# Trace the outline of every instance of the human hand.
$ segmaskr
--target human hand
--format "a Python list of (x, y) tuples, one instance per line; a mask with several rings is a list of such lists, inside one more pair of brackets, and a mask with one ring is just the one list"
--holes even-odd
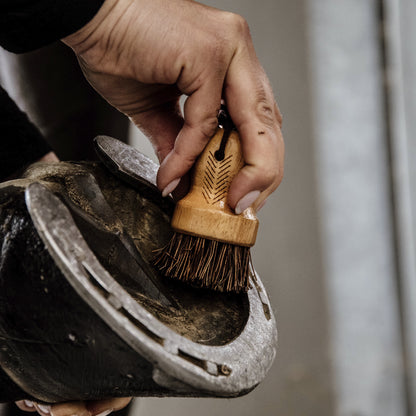
[(105, 416), (114, 411), (120, 410), (129, 404), (132, 398), (117, 398), (104, 400), (82, 402), (84, 401), (62, 403), (51, 405), (44, 405), (25, 400), (16, 402), (17, 407), (23, 411), (32, 412), (37, 412), (42, 416), (101, 416)]
[[(283, 174), (284, 146), (281, 131), (281, 117), (268, 80), (256, 56), (247, 24), (242, 17), (188, 0), (106, 0), (96, 16), (84, 28), (62, 40), (75, 51), (85, 75), (94, 88), (114, 106), (127, 115), (147, 134), (161, 163), (158, 175), (158, 185), (165, 195), (172, 192), (195, 161), (216, 129), (218, 111), (223, 97), (240, 136), (246, 165), (233, 180), (229, 192), (229, 205), (238, 213), (251, 205), (258, 208), (281, 182)], [(179, 97), (183, 94), (187, 95), (182, 119), (179, 108)]]
[(43, 156), (43, 157), (38, 160), (38, 162), (46, 162), (50, 163), (59, 162), (59, 160), (55, 153), (52, 151)]

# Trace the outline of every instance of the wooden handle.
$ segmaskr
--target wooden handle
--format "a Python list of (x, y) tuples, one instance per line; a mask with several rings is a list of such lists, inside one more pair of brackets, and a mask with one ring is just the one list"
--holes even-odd
[(224, 130), (219, 128), (198, 159), (192, 171), (191, 191), (181, 200), (177, 203), (172, 220), (172, 227), (179, 232), (241, 246), (250, 246), (254, 245), (258, 228), (258, 222), (254, 210), (250, 207), (238, 216), (227, 205), (227, 198), (229, 186), (234, 177), (244, 165), (240, 141), (237, 131), (232, 131), (229, 136), (224, 149), (220, 151)]

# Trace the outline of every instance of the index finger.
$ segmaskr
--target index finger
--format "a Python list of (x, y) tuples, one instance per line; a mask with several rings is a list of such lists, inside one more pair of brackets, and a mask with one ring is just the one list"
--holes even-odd
[[(179, 182), (179, 178), (181, 178), (190, 170), (198, 156), (199, 156), (214, 133), (217, 127), (217, 116), (221, 101), (221, 95), (222, 83), (216, 77), (212, 77), (204, 81), (202, 85), (187, 98), (184, 109), (184, 123), (175, 141), (173, 148), (161, 164), (158, 172), (157, 181), (159, 188), (163, 190), (163, 195), (165, 196), (172, 191)], [(176, 185), (172, 188), (171, 184)]]

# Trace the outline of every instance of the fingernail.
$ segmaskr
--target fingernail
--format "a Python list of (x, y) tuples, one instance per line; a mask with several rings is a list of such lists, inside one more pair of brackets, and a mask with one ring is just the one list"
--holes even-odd
[(165, 187), (162, 192), (162, 197), (166, 197), (167, 196), (172, 192), (173, 192), (178, 185), (180, 181), (180, 178), (174, 180)]
[(34, 407), (34, 403), (33, 402), (28, 400), (24, 400), (24, 402), (25, 406), (29, 408), (33, 408)]
[(48, 414), (50, 414), (51, 410), (51, 406), (49, 405), (44, 405), (38, 404), (37, 406), (39, 410), (43, 413)]
[(263, 200), (258, 206), (257, 205), (256, 212), (258, 212), (263, 208), (267, 201), (267, 199)]
[(241, 214), (244, 210), (251, 206), (258, 197), (260, 195), (260, 191), (256, 190), (248, 193), (242, 198), (239, 201), (236, 206), (235, 211), (237, 215)]
[(96, 415), (97, 416), (106, 416), (110, 414), (113, 410), (114, 409), (108, 409)]

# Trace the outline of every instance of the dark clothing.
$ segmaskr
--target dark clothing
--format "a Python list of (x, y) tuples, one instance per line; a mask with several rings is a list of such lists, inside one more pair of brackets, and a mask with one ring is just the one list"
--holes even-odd
[(0, 45), (7, 50), (17, 53), (27, 52), (47, 45), (55, 41), (75, 32), (91, 20), (105, 0), (1, 0), (0, 5)]
[(72, 50), (61, 42), (57, 41), (52, 44), (34, 51), (22, 54), (15, 54), (0, 50), (0, 77), (3, 75), (11, 97), (38, 128), (60, 160), (68, 161), (87, 160), (97, 160), (93, 142), (93, 138), (102, 134), (126, 141), (128, 136), (129, 122), (128, 118), (109, 104), (95, 91), (84, 77), (75, 55)]
[(25, 113), (22, 113), (4, 89), (0, 88), (0, 181), (4, 180), (21, 169), (26, 165), (39, 159), (51, 150), (40, 132), (35, 125), (30, 122)]
[[(30, 51), (40, 48), (75, 32), (91, 20), (101, 6), (104, 0), (0, 0), (0, 46), (12, 52), (18, 53)], [(37, 160), (51, 150), (39, 131), (18, 108), (4, 90), (0, 86), (0, 181), (4, 180), (24, 166)]]

